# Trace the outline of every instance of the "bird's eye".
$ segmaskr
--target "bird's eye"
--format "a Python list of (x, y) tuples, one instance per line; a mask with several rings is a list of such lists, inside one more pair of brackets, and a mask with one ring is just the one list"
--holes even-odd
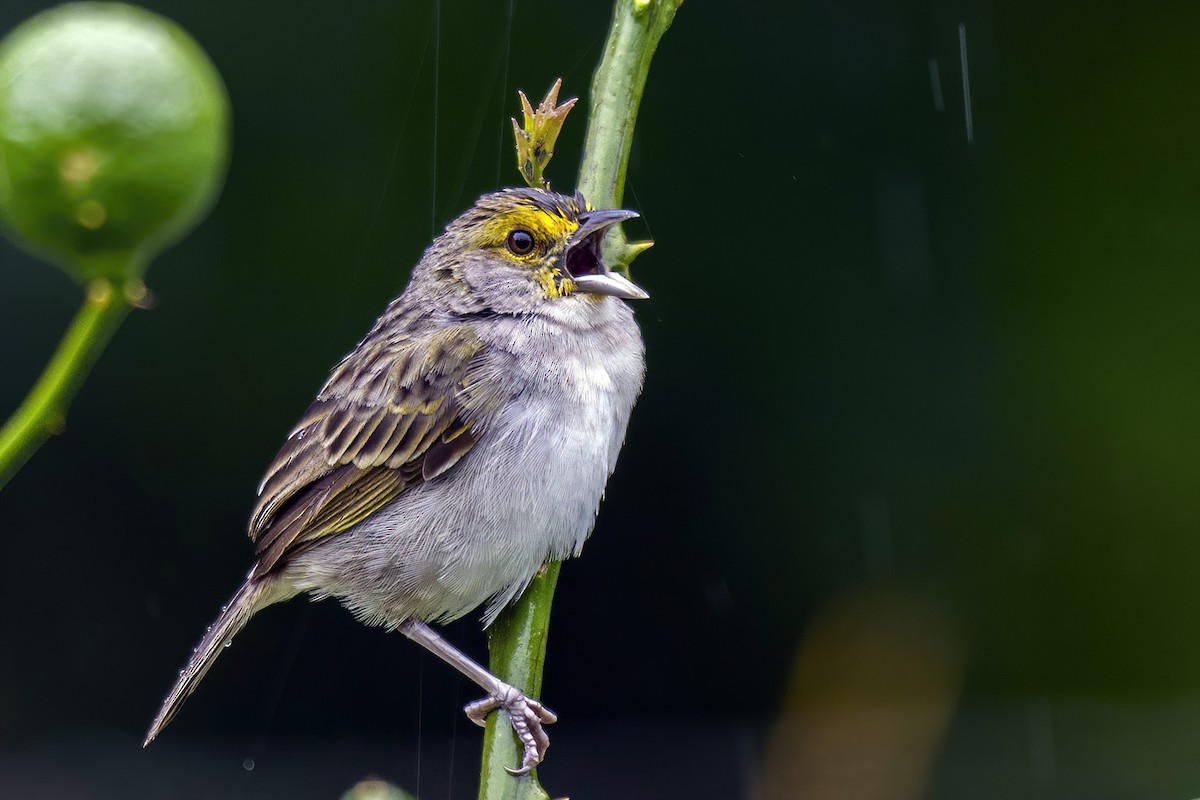
[(534, 248), (534, 239), (532, 235), (529, 231), (522, 229), (516, 229), (509, 233), (506, 244), (509, 250), (514, 254), (520, 256), (528, 255)]

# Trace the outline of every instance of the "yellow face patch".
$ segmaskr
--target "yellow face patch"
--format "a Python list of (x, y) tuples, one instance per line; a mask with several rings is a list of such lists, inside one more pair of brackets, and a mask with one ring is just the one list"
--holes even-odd
[(576, 220), (538, 208), (521, 205), (490, 217), (479, 229), (477, 246), (482, 247), (493, 247), (504, 248), (509, 234), (516, 230), (528, 231), (534, 238), (534, 247), (530, 253), (524, 256), (512, 256), (527, 261), (534, 261), (564, 244), (578, 228)]
[(548, 298), (557, 299), (573, 294), (576, 288), (574, 280), (562, 270), (543, 267), (537, 270), (535, 274), (539, 282), (544, 289)]

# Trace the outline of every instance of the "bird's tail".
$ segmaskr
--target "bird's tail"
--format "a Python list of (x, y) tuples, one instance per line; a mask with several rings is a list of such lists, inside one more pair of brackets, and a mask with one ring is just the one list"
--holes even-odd
[(249, 579), (242, 585), (228, 604), (224, 606), (218, 619), (209, 627), (165, 699), (146, 736), (143, 746), (149, 745), (175, 716), (184, 702), (195, 689), (226, 646), (243, 627), (254, 613), (266, 606), (284, 599), (288, 594), (280, 594), (274, 585), (278, 582), (271, 578)]

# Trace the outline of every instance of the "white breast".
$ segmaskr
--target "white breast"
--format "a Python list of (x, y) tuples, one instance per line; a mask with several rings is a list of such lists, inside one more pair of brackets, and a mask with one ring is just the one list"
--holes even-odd
[(606, 297), (598, 324), (575, 330), (541, 318), (500, 318), (487, 332), (506, 347), (496, 350), (490, 366), (511, 390), (511, 400), (489, 421), (474, 449), (448, 473), (405, 493), (389, 506), (329, 543), (299, 556), (287, 571), (297, 588), (338, 597), (367, 622), (394, 624), (410, 617), (432, 620), (454, 619), (493, 597), (486, 621), (518, 594), (547, 558), (561, 559), (578, 553), (590, 533), (607, 480), (613, 469), (644, 372), (642, 340), (628, 308), (618, 301)]

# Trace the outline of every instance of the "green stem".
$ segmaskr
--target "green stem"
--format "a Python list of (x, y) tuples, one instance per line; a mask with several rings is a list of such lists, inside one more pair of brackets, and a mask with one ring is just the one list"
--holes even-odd
[[(620, 207), (634, 126), (653, 54), (682, 0), (616, 0), (605, 54), (593, 78), (584, 154), (577, 186), (592, 205), (598, 208)], [(540, 694), (551, 606), (560, 564), (550, 563), (543, 576), (536, 578), (518, 601), (503, 611), (489, 629), (489, 663), (492, 673), (536, 698)], [(481, 767), (480, 800), (545, 800), (549, 797), (537, 781), (536, 771), (522, 778), (513, 778), (504, 769), (520, 764), (522, 753), (506, 714), (498, 713), (488, 716)], [(614, 258), (627, 265), (637, 245), (627, 245), (623, 237), (611, 236), (605, 248), (619, 247)]]
[(669, 27), (682, 0), (617, 0), (614, 5), (614, 15), (604, 55), (593, 79), (583, 157), (577, 188), (596, 208), (615, 208), (621, 205), (634, 128), (652, 57), (662, 36)]
[(95, 280), (88, 285), (84, 303), (37, 382), (24, 401), (0, 431), (0, 487), (4, 486), (48, 436), (62, 430), (70, 402), (91, 367), (129, 309), (131, 292), (122, 290), (105, 280)]
[[(547, 563), (544, 574), (535, 577), (518, 602), (505, 609), (488, 629), (489, 667), (492, 672), (532, 696), (540, 696), (552, 600), (560, 569), (561, 562)], [(526, 777), (514, 778), (503, 767), (515, 767), (521, 763), (523, 750), (513, 733), (507, 713), (501, 712), (489, 716), (484, 738), (480, 790), (480, 800), (548, 800), (548, 796), (538, 783), (535, 771)]]

